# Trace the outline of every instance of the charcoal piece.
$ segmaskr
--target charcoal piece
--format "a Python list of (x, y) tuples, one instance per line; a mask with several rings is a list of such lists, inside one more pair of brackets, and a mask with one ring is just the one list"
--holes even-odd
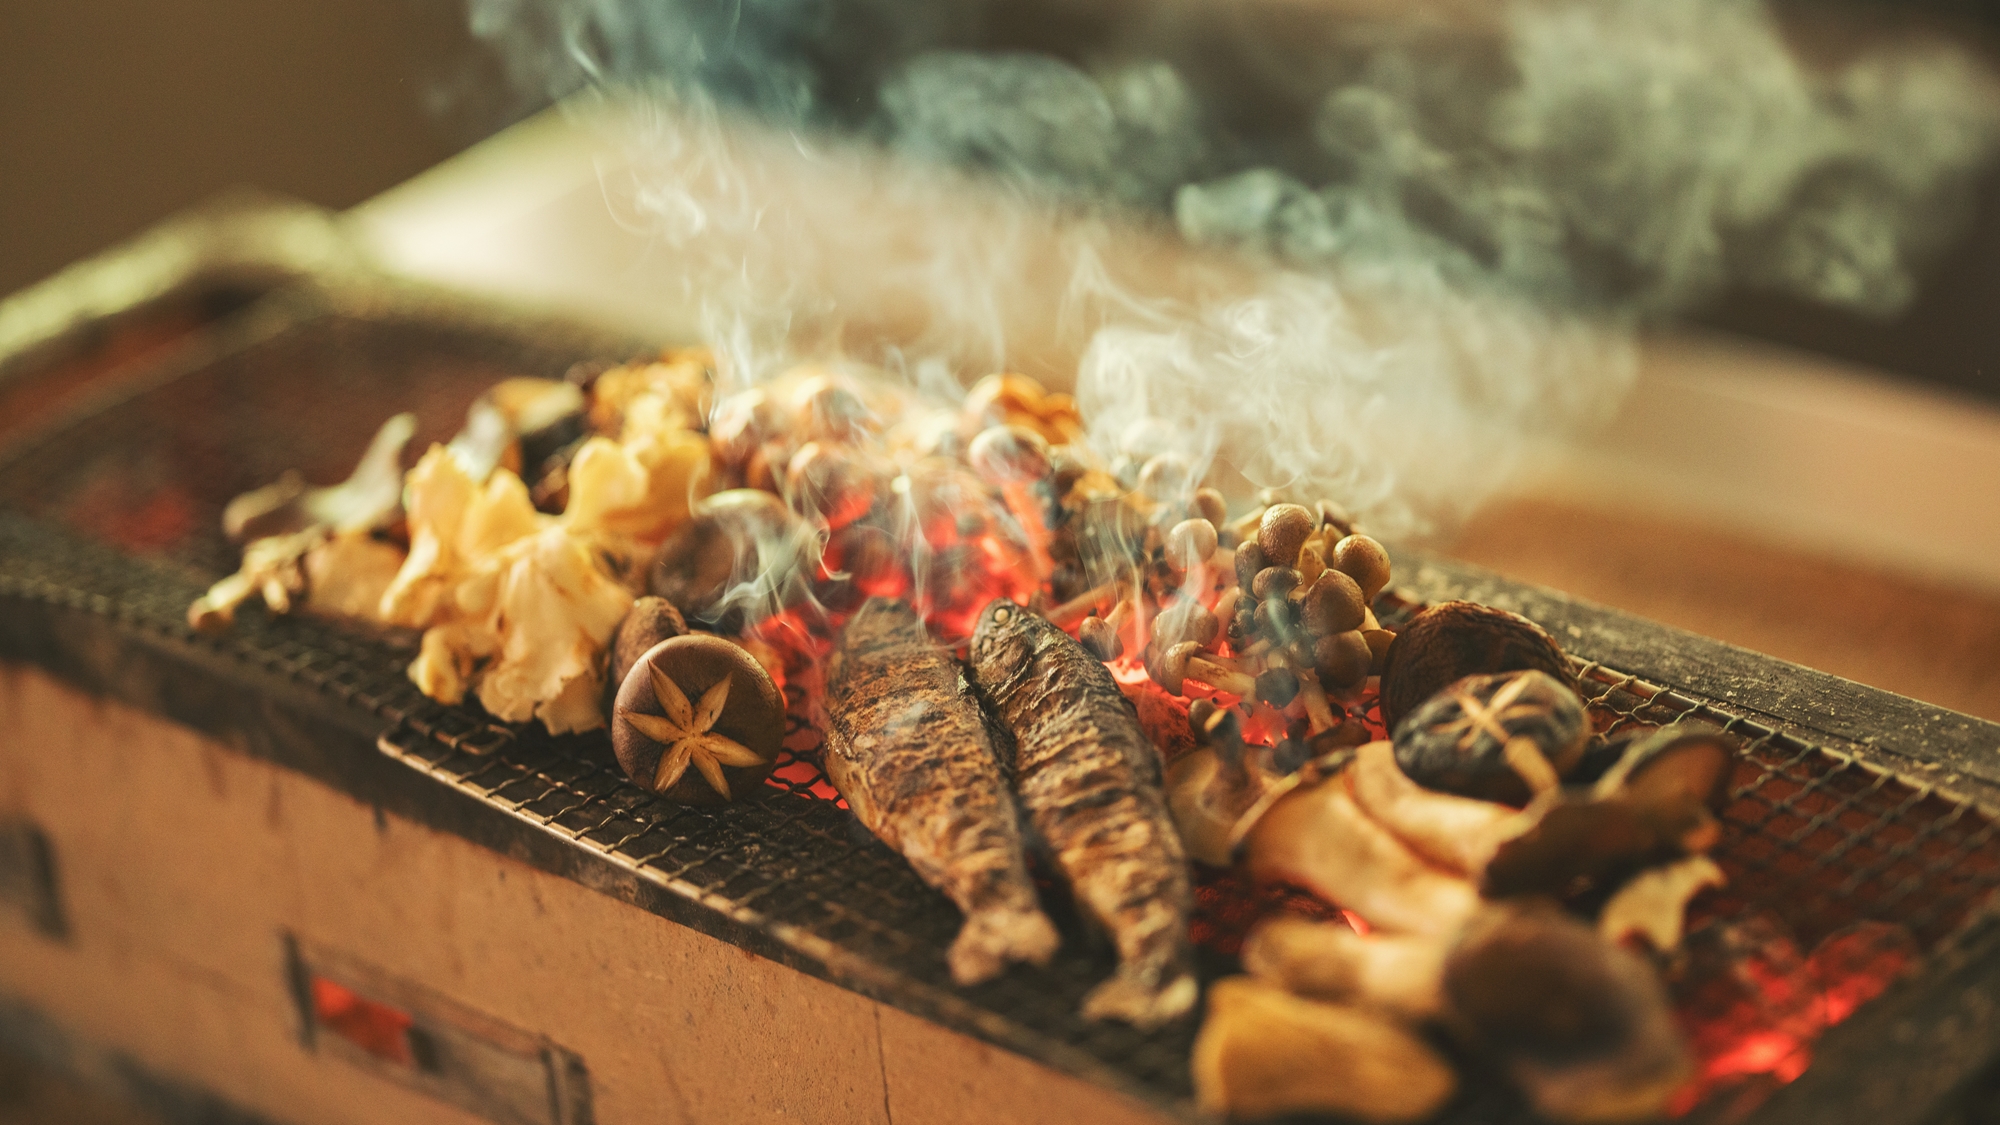
[(1016, 790), (1037, 831), (1047, 842), (1080, 907), (1110, 934), (1119, 954), (1119, 970), (1084, 999), (1085, 1017), (1117, 1019), (1143, 1026), (1161, 1025), (1190, 1011), (1197, 996), (1187, 929), (1193, 905), (1186, 857), (1171, 820), (1163, 791), (1159, 755), (1146, 739), (1134, 708), (1104, 665), (1068, 635), (1038, 615), (1000, 599), (983, 609), (970, 645), (975, 679), (1014, 741), (1012, 761)]
[(1552, 636), (1530, 620), (1513, 613), (1465, 601), (1449, 601), (1430, 607), (1413, 617), (1390, 644), (1381, 675), (1382, 720), (1391, 731), (1428, 698), (1466, 676), (1525, 670), (1541, 670), (1574, 689), (1575, 681), (1564, 654)]
[(1533, 788), (1508, 753), (1509, 741), (1527, 738), (1559, 778), (1568, 774), (1580, 761), (1591, 733), (1582, 701), (1565, 684), (1538, 670), (1466, 677), (1430, 699), (1394, 729), (1396, 762), (1413, 781), (1436, 790), (1516, 805), (1527, 802)]
[(946, 955), (954, 980), (967, 985), (993, 978), (1011, 962), (1046, 963), (1059, 944), (1058, 934), (1040, 909), (1027, 867), (1014, 804), (979, 705), (960, 666), (928, 636), (920, 616), (902, 600), (875, 598), (866, 602), (848, 622), (827, 673), (826, 771), (860, 822), (909, 861), (920, 877), (952, 899), (967, 919)]

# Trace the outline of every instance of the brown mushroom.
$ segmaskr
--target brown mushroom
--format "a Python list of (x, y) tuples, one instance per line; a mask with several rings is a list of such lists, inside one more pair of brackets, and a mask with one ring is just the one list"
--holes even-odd
[(1395, 638), (1395, 633), (1382, 629), (1362, 628), (1362, 635), (1370, 650), (1371, 655), (1370, 674), (1380, 676), (1386, 663), (1387, 653)]
[(1172, 503), (1188, 497), (1193, 473), (1185, 460), (1173, 454), (1159, 454), (1148, 459), (1141, 466), (1137, 474), (1136, 489), (1143, 496), (1157, 503)]
[(1414, 1122), (1431, 1116), (1454, 1094), (1455, 1072), (1430, 1046), (1395, 1019), (1357, 1007), (1325, 1004), (1293, 996), (1276, 986), (1246, 976), (1219, 980), (1209, 989), (1207, 1015), (1195, 1043), (1190, 1066), (1198, 1105), (1207, 1112), (1245, 1121), (1292, 1112), (1326, 1112), (1365, 1122)]
[(1192, 514), (1206, 520), (1211, 526), (1211, 530), (1220, 529), (1227, 520), (1227, 507), (1225, 499), (1219, 491), (1213, 488), (1204, 487), (1196, 490), (1190, 504)]
[(1214, 643), (1220, 633), (1221, 623), (1199, 602), (1191, 598), (1181, 598), (1154, 617), (1152, 625), (1153, 635), (1163, 650), (1184, 642), (1193, 642), (1204, 650)]
[(1255, 541), (1243, 544), (1235, 550), (1234, 561), (1238, 586), (1245, 591), (1251, 590), (1257, 576), (1267, 564), (1263, 549)]
[(1195, 518), (1181, 521), (1168, 531), (1164, 545), (1164, 558), (1177, 571), (1186, 571), (1210, 559), (1217, 552), (1218, 536), (1215, 528), (1207, 519)]
[(1043, 480), (1053, 472), (1048, 445), (1038, 433), (1021, 426), (995, 425), (981, 432), (970, 444), (967, 454), (969, 463), (982, 478), (993, 484), (1028, 483)]
[(1322, 526), (1328, 528), (1337, 533), (1335, 539), (1355, 533), (1355, 521), (1344, 507), (1334, 501), (1322, 499), (1316, 503), (1315, 507)]
[(1084, 619), (1079, 626), (1078, 639), (1097, 659), (1108, 663), (1116, 660), (1123, 654), (1124, 648), (1118, 629), (1102, 618), (1092, 615)]
[(843, 377), (828, 373), (811, 375), (792, 390), (791, 403), (801, 428), (810, 441), (859, 442), (880, 426), (880, 422), (862, 399)]
[(1448, 1023), (1477, 1048), (1495, 1058), (1516, 1081), (1537, 1113), (1557, 1121), (1586, 1123), (1635, 1121), (1656, 1117), (1691, 1070), (1691, 1060), (1656, 971), (1644, 959), (1601, 940), (1592, 928), (1545, 902), (1491, 906), (1471, 921), (1450, 952), (1443, 974)]
[(1338, 688), (1351, 688), (1362, 683), (1369, 674), (1370, 654), (1366, 641), (1358, 631), (1347, 631), (1316, 639), (1313, 643), (1313, 663), (1322, 683)]
[(773, 768), (785, 731), (783, 699), (764, 668), (741, 647), (715, 636), (689, 635), (661, 641), (635, 662), (618, 690), (613, 712), (612, 737), (614, 751), (628, 778), (674, 801), (691, 804), (717, 804), (756, 793)]
[(1300, 584), (1301, 578), (1300, 572), (1290, 567), (1274, 565), (1266, 568), (1256, 575), (1251, 587), (1252, 594), (1262, 602), (1275, 598), (1286, 598)]
[(1174, 695), (1183, 695), (1184, 679), (1191, 677), (1219, 691), (1243, 697), (1254, 697), (1257, 682), (1253, 677), (1227, 668), (1202, 654), (1200, 644), (1190, 640), (1172, 645), (1162, 653), (1156, 669), (1149, 669), (1157, 683)]
[(1310, 631), (1319, 636), (1324, 637), (1356, 630), (1363, 625), (1366, 609), (1364, 592), (1351, 576), (1337, 569), (1324, 570), (1304, 595), (1301, 605), (1303, 619)]
[(1327, 564), (1352, 578), (1362, 590), (1365, 604), (1372, 604), (1391, 579), (1391, 566), (1388, 554), (1379, 542), (1366, 535), (1350, 534), (1335, 543)]
[(1295, 565), (1300, 550), (1306, 539), (1319, 524), (1312, 513), (1299, 504), (1275, 504), (1265, 511), (1259, 523), (1257, 541), (1268, 565), (1290, 567)]
[(807, 442), (794, 453), (787, 464), (784, 487), (786, 499), (800, 516), (823, 524), (829, 530), (837, 531), (866, 516), (876, 503), (886, 481), (884, 473), (856, 449), (831, 442)]
[(1381, 672), (1381, 703), (1383, 722), (1392, 733), (1404, 718), (1432, 696), (1466, 676), (1532, 669), (1541, 671), (1574, 688), (1575, 682), (1566, 658), (1552, 636), (1536, 624), (1516, 614), (1468, 602), (1454, 600), (1429, 607), (1412, 618), (1392, 641)]

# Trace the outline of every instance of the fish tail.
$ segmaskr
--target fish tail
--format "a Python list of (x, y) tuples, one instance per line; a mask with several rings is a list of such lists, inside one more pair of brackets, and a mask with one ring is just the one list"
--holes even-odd
[(997, 906), (972, 911), (947, 952), (947, 962), (954, 980), (959, 985), (972, 985), (991, 979), (1012, 962), (1028, 962), (1038, 965), (1046, 965), (1060, 944), (1060, 937), (1046, 916), (1035, 907)]
[(1083, 999), (1082, 1014), (1089, 1020), (1115, 1020), (1146, 1029), (1158, 1027), (1181, 1017), (1191, 1010), (1198, 996), (1198, 986), (1193, 976), (1182, 971), (1163, 976), (1156, 967), (1122, 964), (1114, 975), (1097, 986)]

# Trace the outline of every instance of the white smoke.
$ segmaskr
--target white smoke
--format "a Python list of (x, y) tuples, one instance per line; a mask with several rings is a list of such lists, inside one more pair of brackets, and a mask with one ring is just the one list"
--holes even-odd
[[(948, 15), (883, 20), (881, 0), (846, 0), (900, 30), (841, 75), (840, 2), (748, 0), (729, 13), (690, 1), (622, 6), (607, 0), (472, 0), (476, 28), (554, 86), (647, 80), (649, 99), (618, 103), (644, 123), (627, 182), (609, 185), (629, 221), (676, 261), (681, 288), (660, 300), (695, 308), (742, 378), (758, 378), (801, 356), (842, 355), (890, 366), (934, 387), (1008, 365), (1075, 388), (1105, 456), (1173, 453), (1197, 471), (1342, 501), (1379, 531), (1402, 534), (1461, 514), (1503, 481), (1528, 437), (1560, 438), (1609, 415), (1633, 376), (1629, 326), (1741, 284), (1769, 286), (1869, 311), (1893, 310), (1912, 294), (1914, 262), (1948, 230), (1953, 207), (2000, 137), (2000, 99), (1992, 77), (1961, 51), (1938, 44), (1887, 47), (1829, 69), (1803, 65), (1757, 0), (1513, 0), (1473, 49), (1436, 50), (1424, 35), (1333, 35), (1290, 85), (1311, 91), (1305, 125), (1281, 137), (1239, 138), (1232, 109), (1181, 65), (1205, 45), (1148, 28), (1157, 54), (1112, 51), (1087, 69), (1046, 55), (927, 49), (952, 25)], [(868, 88), (860, 99), (829, 96), (840, 82)], [(1169, 210), (1178, 239), (1145, 216)]]

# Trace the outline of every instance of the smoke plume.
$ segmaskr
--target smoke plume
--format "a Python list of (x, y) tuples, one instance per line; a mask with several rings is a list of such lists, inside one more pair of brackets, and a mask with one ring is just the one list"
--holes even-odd
[(637, 140), (611, 200), (678, 264), (681, 287), (659, 299), (696, 309), (742, 379), (760, 377), (805, 354), (846, 354), (940, 389), (1008, 364), (1076, 388), (1101, 454), (1180, 455), (1200, 474), (1340, 499), (1380, 532), (1403, 534), (1460, 514), (1502, 481), (1527, 437), (1560, 438), (1608, 415), (1631, 380), (1630, 328), (1742, 285), (1775, 289), (1871, 313), (1891, 313), (1913, 295), (1915, 267), (1950, 229), (2000, 132), (2000, 88), (1978, 61), (1948, 43), (1909, 38), (1834, 59), (1804, 60), (1758, 0), (1520, 0), (1482, 5), (1116, 3), (1087, 13), (994, 0), (930, 6), (880, 0), (471, 0), (474, 30), (498, 49), (517, 80), (557, 94), (594, 90)]

